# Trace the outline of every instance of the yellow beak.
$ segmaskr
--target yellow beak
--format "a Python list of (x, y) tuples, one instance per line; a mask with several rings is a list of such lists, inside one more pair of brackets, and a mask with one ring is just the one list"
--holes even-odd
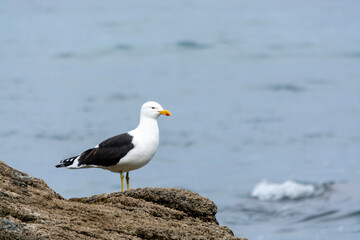
[(171, 116), (171, 113), (170, 112), (166, 110), (161, 110), (163, 111), (159, 111), (159, 113), (167, 116)]

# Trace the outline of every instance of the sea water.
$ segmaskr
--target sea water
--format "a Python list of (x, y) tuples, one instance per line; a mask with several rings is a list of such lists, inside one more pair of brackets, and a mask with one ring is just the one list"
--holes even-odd
[(253, 239), (359, 239), (360, 231), (360, 20), (358, 1), (157, 1), (2, 1), (0, 3), (0, 146), (1, 160), (18, 169), (45, 180), (55, 191), (68, 198), (85, 196), (120, 190), (120, 177), (116, 174), (99, 169), (74, 170), (58, 169), (54, 167), (60, 160), (80, 153), (109, 137), (135, 128), (138, 124), (140, 107), (145, 101), (156, 100), (172, 113), (171, 117), (159, 117), (160, 146), (153, 160), (146, 167), (130, 173), (131, 187), (178, 187), (197, 192), (212, 199), (218, 206), (217, 218), (220, 224), (229, 226), (236, 235)]

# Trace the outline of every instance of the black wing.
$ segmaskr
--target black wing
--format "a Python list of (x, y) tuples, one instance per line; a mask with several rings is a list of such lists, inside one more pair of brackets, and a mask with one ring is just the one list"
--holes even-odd
[(74, 161), (78, 156), (73, 156), (75, 157), (71, 157), (60, 161), (60, 164), (56, 165), (55, 167), (59, 168), (60, 167), (66, 167), (72, 165)]
[(90, 149), (82, 153), (78, 161), (78, 166), (87, 165), (109, 166), (117, 164), (130, 150), (134, 148), (134, 144), (132, 142), (133, 137), (127, 133), (125, 133), (110, 138), (100, 143), (98, 147)]

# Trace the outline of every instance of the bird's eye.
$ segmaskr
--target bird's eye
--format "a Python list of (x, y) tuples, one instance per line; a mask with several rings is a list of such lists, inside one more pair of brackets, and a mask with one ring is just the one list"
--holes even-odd
[(155, 107), (150, 107), (153, 109), (155, 109)]

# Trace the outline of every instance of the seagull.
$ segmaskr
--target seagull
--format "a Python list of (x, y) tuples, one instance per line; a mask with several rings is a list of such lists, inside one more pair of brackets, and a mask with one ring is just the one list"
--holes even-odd
[(126, 172), (126, 177), (127, 189), (130, 190), (129, 181), (129, 172), (140, 168), (148, 164), (155, 154), (159, 144), (159, 131), (157, 122), (157, 118), (161, 115), (171, 116), (171, 113), (163, 108), (158, 102), (150, 101), (143, 104), (140, 111), (140, 121), (138, 126), (134, 130), (106, 139), (96, 146), (85, 151), (79, 155), (62, 160), (59, 165), (54, 166), (58, 168), (65, 167), (69, 169), (94, 168), (102, 168), (116, 173), (120, 173), (121, 183), (121, 191), (124, 192), (124, 177), (123, 173)]

